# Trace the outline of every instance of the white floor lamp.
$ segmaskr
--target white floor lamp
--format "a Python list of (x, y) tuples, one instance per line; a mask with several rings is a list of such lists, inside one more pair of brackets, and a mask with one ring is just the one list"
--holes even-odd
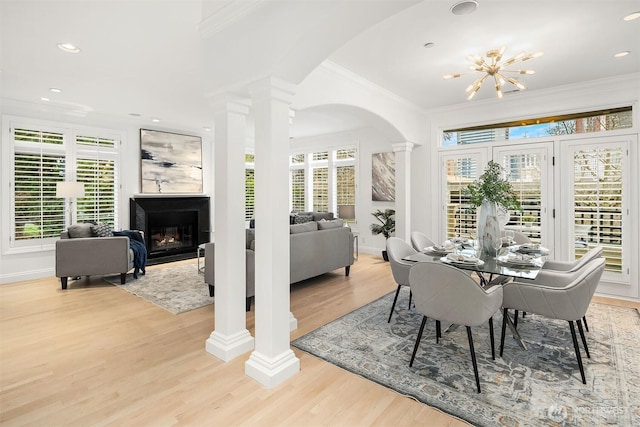
[(61, 198), (69, 198), (69, 205), (68, 209), (69, 215), (67, 227), (72, 224), (73, 218), (73, 204), (74, 198), (80, 197), (84, 197), (85, 193), (84, 183), (81, 182), (69, 181), (56, 182), (56, 197)]

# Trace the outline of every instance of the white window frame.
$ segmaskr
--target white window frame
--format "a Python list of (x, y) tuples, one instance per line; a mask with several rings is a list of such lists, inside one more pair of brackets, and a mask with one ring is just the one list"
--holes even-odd
[[(2, 211), (2, 217), (9, 219), (2, 221), (2, 236), (1, 242), (3, 254), (13, 254), (49, 251), (54, 249), (57, 237), (39, 238), (17, 241), (15, 237), (15, 198), (14, 187), (15, 165), (14, 161), (17, 147), (19, 152), (55, 153), (65, 156), (65, 175), (62, 180), (75, 180), (76, 156), (78, 152), (75, 141), (76, 134), (111, 139), (116, 141), (115, 147), (109, 152), (109, 156), (114, 159), (117, 172), (120, 161), (119, 153), (122, 139), (118, 131), (21, 117), (4, 115), (2, 119), (2, 177), (3, 189), (1, 193)], [(30, 129), (63, 134), (63, 144), (47, 146), (27, 146), (28, 143), (16, 145), (12, 134), (15, 128), (22, 129)], [(114, 227), (119, 227), (118, 208), (118, 194), (120, 189), (118, 171), (114, 177), (116, 191)], [(66, 208), (62, 225), (63, 229), (67, 224)]]

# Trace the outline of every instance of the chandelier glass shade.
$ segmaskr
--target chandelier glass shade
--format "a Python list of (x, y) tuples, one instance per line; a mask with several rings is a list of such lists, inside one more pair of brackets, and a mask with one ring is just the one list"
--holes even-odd
[[(503, 86), (508, 83), (515, 86), (520, 90), (526, 89), (526, 86), (519, 81), (515, 77), (511, 77), (506, 74), (527, 75), (535, 74), (535, 71), (526, 69), (506, 69), (514, 64), (542, 56), (544, 52), (538, 52), (530, 54), (522, 52), (512, 57), (505, 59), (503, 57), (506, 47), (504, 46), (499, 49), (488, 50), (485, 58), (478, 55), (468, 55), (467, 60), (473, 64), (468, 68), (474, 72), (479, 72), (483, 74), (467, 87), (466, 92), (469, 93), (467, 99), (471, 100), (480, 89), (483, 83), (488, 79), (494, 83), (497, 97), (502, 99), (503, 93)], [(444, 79), (449, 79), (458, 78), (466, 73), (445, 74)]]

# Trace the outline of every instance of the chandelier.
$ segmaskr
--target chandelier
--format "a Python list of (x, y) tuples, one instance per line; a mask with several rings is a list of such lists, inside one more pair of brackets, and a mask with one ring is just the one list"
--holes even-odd
[[(467, 99), (470, 100), (476, 95), (484, 81), (492, 77), (495, 84), (496, 93), (498, 98), (502, 98), (503, 94), (502, 88), (507, 82), (515, 86), (520, 90), (526, 89), (526, 86), (513, 77), (505, 76), (504, 73), (511, 73), (525, 75), (535, 74), (535, 71), (523, 69), (511, 70), (506, 68), (516, 63), (525, 61), (542, 56), (544, 52), (538, 52), (531, 54), (523, 52), (507, 59), (503, 60), (503, 54), (507, 47), (504, 46), (499, 49), (490, 50), (486, 52), (486, 58), (476, 55), (469, 55), (466, 59), (473, 64), (468, 69), (485, 74), (466, 87), (466, 92), (469, 93)], [(444, 79), (460, 78), (464, 73), (445, 74)]]

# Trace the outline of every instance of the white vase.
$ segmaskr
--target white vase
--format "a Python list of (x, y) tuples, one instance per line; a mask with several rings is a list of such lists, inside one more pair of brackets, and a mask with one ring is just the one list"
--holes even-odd
[(483, 201), (482, 205), (478, 208), (477, 215), (477, 228), (479, 241), (481, 250), (484, 255), (496, 256), (498, 252), (494, 248), (494, 242), (501, 241), (500, 223), (498, 217), (499, 210), (496, 203), (488, 201)]

